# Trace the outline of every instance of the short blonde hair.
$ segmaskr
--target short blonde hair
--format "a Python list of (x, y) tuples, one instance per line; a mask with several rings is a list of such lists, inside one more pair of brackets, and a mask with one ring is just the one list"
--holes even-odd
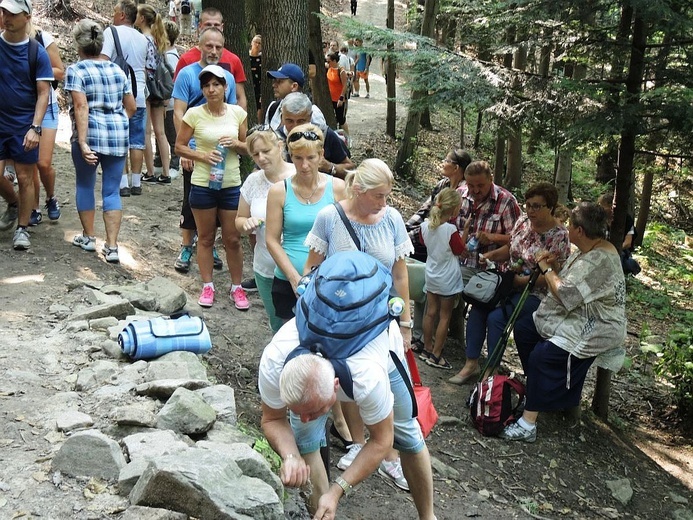
[(279, 146), (279, 140), (277, 136), (274, 131), (270, 130), (258, 130), (254, 131), (247, 136), (246, 141), (246, 145), (249, 152), (252, 153), (256, 142), (261, 141), (273, 147)]
[(394, 177), (390, 169), (384, 161), (374, 158), (364, 160), (354, 171), (349, 171), (345, 179), (346, 191), (348, 198), (354, 198), (358, 193), (362, 193), (382, 186), (387, 186), (392, 187), (394, 183)]
[[(289, 153), (289, 154), (293, 154), (295, 150), (306, 149), (315, 152), (322, 152), (324, 148), (324, 135), (320, 128), (310, 123), (295, 126), (289, 133), (286, 141)], [(314, 133), (319, 138), (316, 140), (307, 139), (304, 135), (295, 137), (292, 142), (292, 136), (310, 132)]]

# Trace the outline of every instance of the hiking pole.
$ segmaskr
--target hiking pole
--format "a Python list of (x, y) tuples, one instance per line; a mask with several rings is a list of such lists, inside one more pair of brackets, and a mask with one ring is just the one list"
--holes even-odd
[(481, 382), (484, 378), (486, 373), (489, 368), (494, 368), (499, 365), (502, 358), (514, 324), (518, 317), (538, 278), (541, 273), (537, 265), (532, 271), (528, 282), (521, 294), (520, 298), (515, 306), (511, 315), (507, 322), (503, 331), (493, 351), (480, 371), (478, 382)]

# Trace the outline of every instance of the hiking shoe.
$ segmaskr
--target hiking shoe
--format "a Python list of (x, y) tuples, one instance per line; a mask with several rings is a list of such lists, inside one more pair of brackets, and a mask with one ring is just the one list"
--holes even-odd
[(499, 435), (500, 438), (508, 440), (514, 440), (532, 443), (536, 441), (536, 426), (530, 430), (524, 428), (516, 422), (509, 425), (502, 430)]
[(192, 246), (182, 246), (181, 250), (174, 264), (175, 270), (182, 273), (188, 273), (190, 268), (191, 262), (191, 257), (193, 253), (193, 249)]
[(171, 167), (169, 170), (169, 177), (170, 179), (174, 179), (178, 177), (180, 175), (178, 169), (179, 168), (175, 168)]
[(234, 304), (237, 309), (242, 310), (246, 310), (250, 307), (250, 303), (245, 292), (241, 286), (239, 286), (230, 293), (230, 297)]
[(399, 456), (396, 460), (392, 461), (383, 460), (379, 466), (378, 473), (382, 476), (386, 477), (392, 480), (397, 487), (406, 491), (409, 491), (409, 485), (405, 477), (404, 477)]
[(247, 292), (257, 292), (257, 286), (256, 281), (253, 277), (249, 279), (243, 280), (241, 283), (241, 287)]
[(81, 247), (83, 250), (92, 252), (96, 250), (95, 237), (90, 236), (86, 236), (82, 234), (75, 236), (72, 241), (72, 244), (76, 246)]
[(203, 307), (207, 307), (208, 308), (212, 306), (214, 302), (214, 297), (215, 291), (212, 286), (204, 286), (201, 294), (198, 300), (198, 304)]
[(14, 234), (13, 241), (13, 248), (16, 250), (25, 250), (29, 249), (30, 245), (30, 236), (26, 228), (21, 227), (16, 230)]
[(47, 211), (48, 216), (50, 220), (54, 221), (59, 219), (61, 215), (61, 210), (58, 201), (56, 197), (52, 197), (46, 200), (45, 208)]
[(102, 252), (105, 258), (108, 263), (119, 263), (118, 247), (111, 247), (104, 243), (102, 248)]
[(31, 215), (29, 221), (29, 226), (33, 226), (31, 227), (38, 226), (42, 221), (42, 213), (36, 209), (32, 210)]
[(156, 175), (143, 175), (141, 178), (141, 182), (148, 183), (157, 183), (158, 178), (157, 177)]
[(131, 189), (128, 187), (123, 187), (125, 188), (120, 188), (120, 197), (130, 197), (131, 195)]
[(358, 443), (353, 443), (350, 447), (348, 451), (345, 455), (341, 457), (337, 464), (337, 468), (343, 471), (347, 469), (352, 463), (356, 457), (363, 447), (363, 445)]
[(15, 225), (18, 218), (18, 205), (8, 205), (5, 212), (0, 217), (0, 230), (4, 231), (10, 229)]
[(165, 176), (161, 175), (156, 178), (156, 183), (159, 184), (165, 184), (163, 185), (171, 184), (171, 177), (169, 176)]
[(17, 184), (17, 180), (16, 171), (15, 171), (13, 166), (6, 166), (3, 173), (4, 177), (9, 181), (16, 185)]
[(217, 270), (221, 270), (223, 267), (223, 263), (218, 254), (216, 246), (214, 247), (213, 248), (213, 268)]
[(132, 196), (138, 196), (142, 194), (142, 190), (141, 186), (132, 186), (130, 190)]

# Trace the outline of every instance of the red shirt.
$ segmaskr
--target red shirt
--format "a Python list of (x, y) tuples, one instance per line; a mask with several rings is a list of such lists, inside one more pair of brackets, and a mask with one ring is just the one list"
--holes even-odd
[[(244, 83), (246, 78), (242, 64), (238, 56), (224, 48), (222, 56), (219, 64), (224, 68), (229, 69), (237, 83)], [(182, 68), (188, 65), (199, 62), (201, 58), (201, 52), (198, 47), (193, 47), (181, 56), (175, 69), (174, 80)], [(222, 64), (229, 66), (225, 67)]]

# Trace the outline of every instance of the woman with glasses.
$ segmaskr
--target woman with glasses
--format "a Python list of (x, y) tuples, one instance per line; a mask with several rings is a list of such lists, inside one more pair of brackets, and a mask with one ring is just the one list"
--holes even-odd
[[(219, 65), (207, 65), (198, 75), (205, 104), (188, 109), (184, 116), (176, 141), (176, 153), (181, 157), (194, 161), (189, 200), (198, 232), (197, 259), (203, 285), (198, 305), (209, 308), (214, 304), (215, 290), (213, 279), (213, 250), (218, 220), (221, 224), (222, 238), (226, 253), (231, 279), (230, 297), (237, 309), (247, 310), (250, 304), (241, 285), (243, 258), (239, 232), (236, 227), (235, 220), (239, 204), (241, 182), (239, 153), (246, 153), (247, 114), (240, 106), (226, 103), (227, 80), (224, 70)], [(220, 164), (224, 166), (221, 180), (215, 174)], [(189, 142), (194, 137), (197, 149), (190, 149)]]
[(130, 83), (121, 68), (108, 60), (100, 58), (104, 40), (103, 28), (93, 20), (84, 19), (76, 23), (73, 33), (80, 61), (68, 67), (65, 82), (65, 90), (71, 94), (72, 105), (70, 111), (73, 128), (71, 153), (76, 173), (76, 204), (83, 231), (72, 239), (72, 244), (86, 251), (96, 251), (95, 226), (95, 188), (97, 176), (97, 166), (101, 166), (102, 206), (106, 237), (102, 250), (107, 262), (118, 263), (119, 259), (117, 242), (122, 218), (122, 209), (119, 186), (128, 151), (128, 137), (129, 119), (137, 110)]
[(605, 238), (607, 226), (607, 213), (596, 203), (581, 203), (571, 212), (568, 230), (570, 241), (578, 248), (564, 263), (551, 251), (538, 252), (535, 259), (548, 291), (532, 318), (524, 327), (515, 329), (515, 338), (527, 379), (526, 405), (522, 416), (517, 422), (507, 426), (500, 436), (505, 439), (534, 442), (536, 438), (536, 422), (539, 412), (573, 408), (579, 405), (585, 377), (592, 363), (596, 361), (601, 367), (616, 371), (621, 368), (625, 352), (622, 346), (626, 336), (626, 321), (625, 310), (626, 288), (618, 251)]
[(253, 262), (254, 280), (268, 316), (272, 331), (276, 333), (284, 322), (277, 316), (272, 299), (272, 286), (276, 264), (267, 248), (266, 241), (267, 200), (270, 188), (275, 184), (288, 178), (296, 172), (294, 165), (283, 160), (282, 153), (282, 143), (268, 125), (259, 125), (249, 130), (246, 144), (249, 152), (255, 163), (260, 169), (255, 171), (248, 176), (241, 187), (241, 196), (236, 221), (236, 228), (243, 234), (255, 236)]
[[(561, 224), (557, 223), (554, 212), (558, 204), (558, 192), (551, 183), (543, 182), (531, 186), (525, 193), (525, 214), (520, 217), (511, 231), (509, 244), (483, 254), (484, 259), (498, 264), (508, 262), (511, 269), (515, 269), (514, 286), (515, 290), (504, 308), (500, 307), (489, 312), (472, 305), (468, 318), (466, 340), (466, 361), (462, 370), (448, 381), (455, 384), (463, 384), (479, 374), (479, 359), (485, 338), (488, 348), (488, 355), (492, 353), (523, 290), (529, 281), (531, 270), (537, 268), (537, 257), (549, 252), (561, 266), (570, 253), (570, 242), (566, 228)], [(527, 321), (531, 321), (532, 315), (547, 292), (546, 278), (541, 274), (531, 293), (525, 302), (514, 327), (523, 327)]]
[(308, 248), (304, 242), (320, 210), (345, 197), (345, 182), (317, 170), (323, 157), (324, 136), (322, 132), (317, 126), (310, 124), (295, 126), (288, 135), (286, 142), (289, 154), (297, 173), (290, 178), (275, 184), (270, 188), (267, 202), (266, 239), (267, 247), (277, 266), (274, 272), (274, 278), (272, 286), (272, 299), (277, 317), (285, 322), (294, 317), (294, 309), (297, 299), (297, 286), (303, 274), (304, 266), (308, 257)]

